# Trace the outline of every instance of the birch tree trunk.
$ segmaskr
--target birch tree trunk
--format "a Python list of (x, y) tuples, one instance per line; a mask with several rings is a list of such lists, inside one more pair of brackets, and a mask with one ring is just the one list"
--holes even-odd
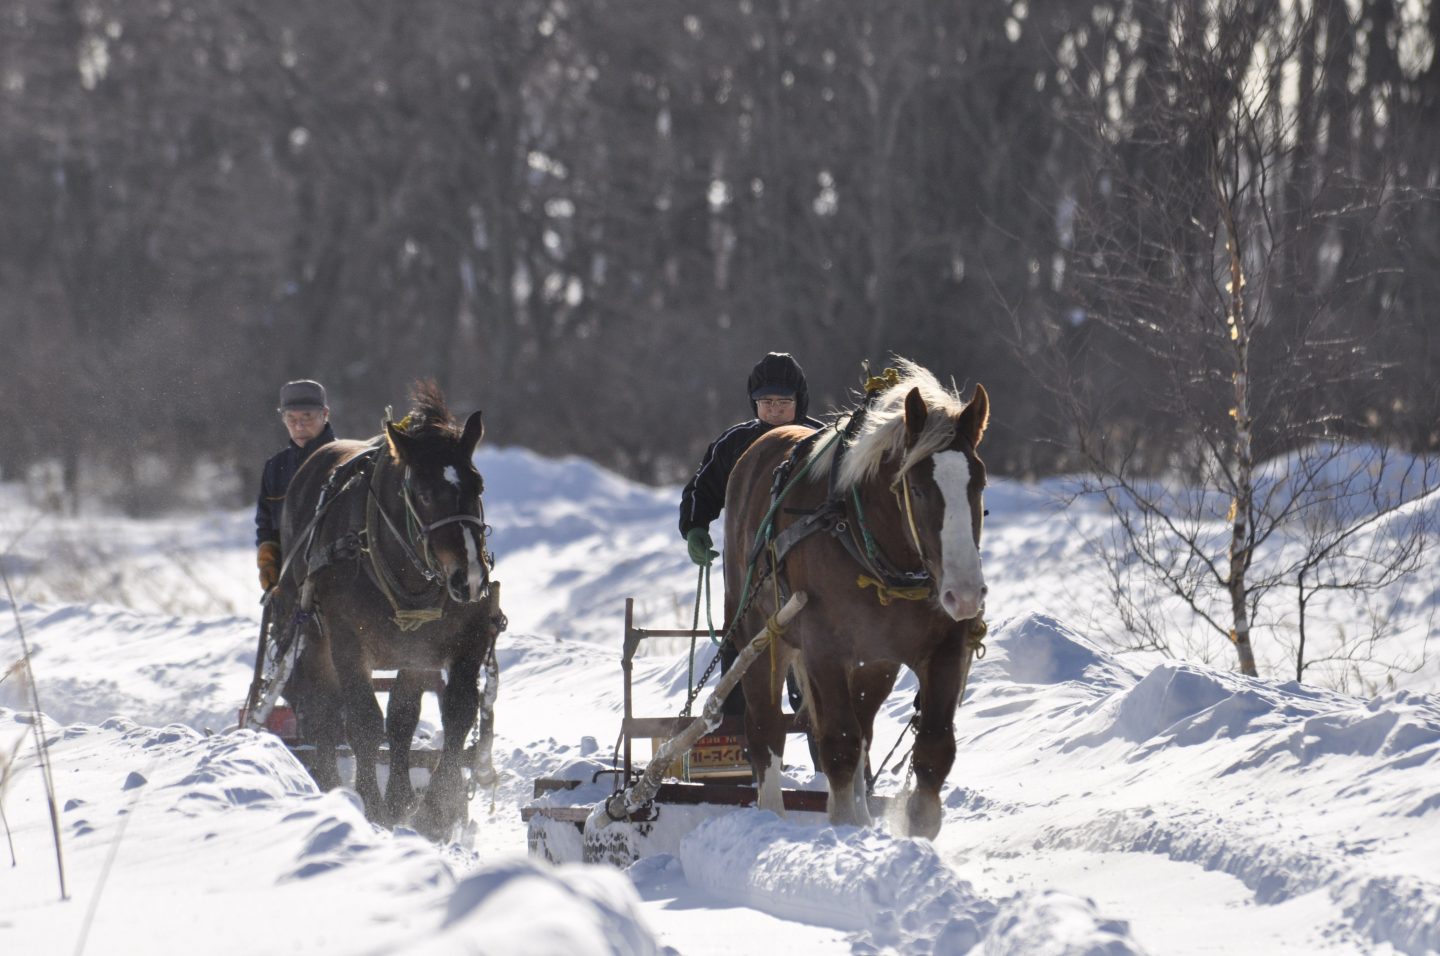
[(1253, 677), (1258, 675), (1250, 639), (1250, 622), (1248, 610), (1247, 573), (1253, 557), (1254, 527), (1252, 520), (1255, 502), (1252, 420), (1248, 394), (1250, 363), (1250, 330), (1245, 310), (1244, 294), (1245, 276), (1240, 236), (1235, 215), (1236, 194), (1226, 189), (1219, 163), (1220, 156), (1216, 155), (1213, 181), (1224, 228), (1229, 268), (1226, 308), (1226, 323), (1234, 360), (1232, 375), (1234, 402), (1231, 412), (1234, 429), (1234, 472), (1232, 489), (1229, 570), (1226, 582), (1231, 604), (1232, 626), (1229, 636), (1237, 652), (1241, 673)]

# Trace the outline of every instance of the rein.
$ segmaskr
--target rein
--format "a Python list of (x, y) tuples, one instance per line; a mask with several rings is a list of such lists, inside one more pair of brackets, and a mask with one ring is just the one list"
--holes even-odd
[(917, 552), (923, 565), (924, 559), (924, 553), (915, 520), (912, 496), (907, 471), (900, 479), (900, 485), (904, 496), (893, 483), (890, 490), (896, 498), (898, 507), (906, 519), (909, 530)]
[[(296, 539), (300, 544), (284, 557), (277, 579), (277, 585), (266, 592), (261, 601), (262, 605), (267, 605), (296, 557), (302, 554), (306, 555), (308, 571), (312, 573), (332, 560), (333, 555), (327, 554), (318, 560), (310, 554), (316, 530), (330, 507), (357, 483), (368, 476), (364, 467), (375, 453), (373, 449), (360, 453), (334, 470), (321, 488), (317, 501), (315, 513)], [(352, 541), (347, 539), (338, 550), (343, 554), (351, 549)], [(345, 480), (341, 482), (342, 474)]]

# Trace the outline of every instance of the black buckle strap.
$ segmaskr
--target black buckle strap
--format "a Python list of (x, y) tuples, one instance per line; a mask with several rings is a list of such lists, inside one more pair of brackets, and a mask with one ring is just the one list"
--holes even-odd
[(307, 560), (307, 577), (332, 564), (357, 559), (364, 547), (364, 532), (352, 530), (331, 542), (324, 547), (310, 554)]

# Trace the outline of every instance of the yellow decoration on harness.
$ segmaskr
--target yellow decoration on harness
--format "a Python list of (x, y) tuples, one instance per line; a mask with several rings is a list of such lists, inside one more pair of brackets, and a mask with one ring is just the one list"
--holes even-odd
[(443, 615), (441, 607), (410, 610), (397, 608), (393, 617), (393, 621), (401, 632), (409, 632), (417, 629), (427, 623), (441, 619)]
[(776, 696), (776, 688), (777, 650), (778, 640), (771, 640), (769, 643), (769, 662), (770, 666), (769, 681), (769, 692), (772, 698)]
[(786, 625), (779, 623), (777, 614), (767, 619), (763, 634), (757, 639), (761, 640), (774, 642), (780, 640), (787, 629)]
[(868, 586), (875, 586), (878, 600), (882, 606), (888, 606), (894, 600), (920, 601), (929, 598), (932, 592), (930, 587), (926, 586), (904, 587), (890, 587), (877, 580), (861, 573), (857, 580), (857, 586), (863, 589)]
[(867, 394), (872, 394), (894, 386), (898, 385), (900, 380), (898, 371), (892, 367), (888, 367), (878, 376), (870, 376), (865, 379), (864, 389)]
[(988, 626), (983, 616), (977, 616), (969, 622), (969, 626), (965, 638), (966, 647), (973, 655), (975, 659), (984, 659), (986, 652), (986, 647), (984, 640), (988, 633)]

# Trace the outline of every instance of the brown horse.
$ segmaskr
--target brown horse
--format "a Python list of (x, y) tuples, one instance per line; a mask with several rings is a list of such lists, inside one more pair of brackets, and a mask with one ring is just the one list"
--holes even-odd
[[(809, 602), (771, 653), (745, 674), (746, 730), (761, 807), (783, 814), (779, 778), (784, 741), (779, 695), (790, 665), (802, 675), (812, 735), (829, 788), (827, 807), (832, 824), (870, 824), (864, 771), (876, 714), (894, 686), (902, 664), (918, 675), (918, 728), (911, 761), (916, 783), (905, 809), (909, 833), (934, 837), (942, 819), (938, 792), (955, 759), (954, 716), (969, 655), (971, 622), (981, 615), (986, 590), (979, 555), (986, 467), (975, 452), (989, 420), (989, 396), (978, 384), (968, 404), (911, 361), (898, 360), (899, 373), (830, 431), (818, 433), (788, 466), (792, 476), (778, 504), (771, 504), (772, 475), (812, 432), (793, 426), (778, 427), (758, 439), (738, 462), (729, 480), (726, 508), (726, 618), (742, 643), (760, 630), (787, 588), (808, 593)], [(757, 555), (747, 594), (747, 565), (752, 553)], [(815, 533), (785, 533), (800, 522)], [(778, 574), (770, 562), (779, 553)]]
[[(482, 479), (471, 459), (484, 431), (480, 411), (458, 427), (434, 383), (422, 383), (414, 389), (412, 410), (399, 424), (386, 422), (386, 434), (368, 442), (337, 441), (316, 450), (298, 471), (287, 492), (281, 540), (290, 565), (285, 587), (311, 616), (295, 683), (303, 733), (317, 748), (313, 772), (321, 787), (339, 785), (334, 748), (344, 732), (356, 757), (355, 786), (371, 819), (392, 823), (405, 819), (415, 799), (408, 772), (410, 743), (419, 718), (423, 671), (444, 670), (446, 677), (441, 703), (444, 749), (414, 823), (425, 834), (441, 838), (465, 818), (464, 748), (478, 711), (477, 678), (500, 626), (488, 597), (490, 561), (481, 505)], [(372, 670), (399, 670), (386, 720), (376, 700)], [(391, 762), (383, 805), (376, 775), (377, 751), (388, 732)]]

